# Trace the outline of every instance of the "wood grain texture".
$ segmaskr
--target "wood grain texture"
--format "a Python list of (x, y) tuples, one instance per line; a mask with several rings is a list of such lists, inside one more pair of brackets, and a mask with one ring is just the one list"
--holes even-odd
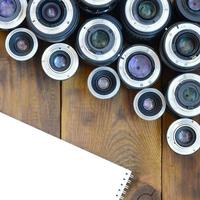
[(133, 111), (132, 104), (133, 98), (136, 94), (134, 92), (122, 87), (119, 95), (112, 100), (108, 100), (104, 101), (95, 99), (89, 92), (87, 86), (87, 78), (90, 72), (93, 68), (82, 63), (79, 70), (75, 77), (63, 83), (62, 88), (62, 138), (80, 147), (134, 171), (137, 177), (137, 180), (132, 187), (127, 200), (139, 199), (141, 200), (147, 198), (143, 195), (149, 194), (147, 196), (153, 199), (160, 199), (161, 185), (161, 121), (151, 122), (146, 122), (139, 119)]
[(44, 49), (40, 46), (38, 54), (34, 58), (27, 62), (20, 63), (15, 61), (7, 55), (5, 49), (4, 44), (6, 33), (0, 32), (0, 50), (1, 48), (0, 57), (0, 111), (25, 122), (60, 138), (60, 83), (50, 79), (43, 73), (40, 62), (40, 58), (43, 50)]

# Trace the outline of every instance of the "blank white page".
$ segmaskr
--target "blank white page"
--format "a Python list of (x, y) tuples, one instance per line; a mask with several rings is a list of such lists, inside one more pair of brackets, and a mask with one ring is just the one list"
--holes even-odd
[(0, 200), (119, 200), (124, 189), (131, 175), (131, 171), (119, 166), (68, 143), (14, 119), (3, 114), (0, 114)]

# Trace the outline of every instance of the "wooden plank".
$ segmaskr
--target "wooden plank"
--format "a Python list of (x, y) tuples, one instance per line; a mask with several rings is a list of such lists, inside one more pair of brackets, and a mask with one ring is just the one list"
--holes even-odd
[(0, 57), (0, 111), (5, 113), (38, 128), (58, 137), (60, 137), (60, 83), (49, 79), (42, 71), (40, 60), (43, 50), (40, 45), (39, 51), (35, 58), (27, 62), (21, 63), (15, 61), (8, 56), (5, 50), (4, 44), (6, 33), (0, 32), (0, 50), (1, 48)]
[(87, 78), (90, 72), (93, 68), (81, 63), (78, 73), (71, 79), (63, 83), (62, 88), (62, 138), (80, 147), (130, 169), (134, 171), (137, 177), (137, 181), (133, 185), (127, 198), (128, 200), (145, 199), (160, 199), (161, 183), (161, 121), (159, 120), (155, 122), (146, 122), (139, 119), (133, 111), (132, 107), (132, 103), (135, 92), (131, 91), (123, 87), (122, 88), (119, 95), (112, 100), (97, 100), (89, 94), (87, 87)]

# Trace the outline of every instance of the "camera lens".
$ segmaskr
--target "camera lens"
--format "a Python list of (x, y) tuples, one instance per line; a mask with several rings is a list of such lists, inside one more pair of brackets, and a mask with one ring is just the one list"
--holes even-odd
[(169, 107), (178, 115), (182, 117), (187, 117), (189, 118), (194, 117), (200, 114), (200, 76), (196, 74), (188, 73), (181, 75), (174, 79), (170, 84), (167, 93), (167, 99)]
[(66, 44), (62, 43), (58, 43), (52, 45), (46, 49), (42, 57), (42, 66), (44, 71), (47, 75), (53, 79), (58, 80), (64, 80), (68, 79), (73, 76), (76, 72), (79, 66), (79, 59), (77, 54), (75, 50), (70, 46)]
[(110, 11), (114, 9), (118, 2), (118, 0), (94, 0), (96, 1), (92, 0), (80, 0), (79, 4), (80, 4), (81, 9), (82, 9), (87, 12), (91, 14), (102, 14)]
[(26, 16), (27, 2), (26, 0), (0, 0), (0, 29), (12, 29), (20, 25), (24, 20)]
[(122, 50), (123, 39), (121, 31), (121, 27), (116, 19), (110, 16), (106, 15), (96, 18), (92, 18), (94, 19), (89, 20), (80, 28), (77, 39), (77, 50), (80, 56), (81, 57), (88, 62), (95, 65), (107, 65), (113, 63), (119, 56)]
[(160, 33), (165, 27), (168, 23), (171, 17), (171, 5), (169, 1), (167, 0), (125, 0), (123, 5), (122, 6), (122, 20), (124, 23), (125, 27), (130, 35), (135, 38), (139, 39), (143, 41), (145, 40), (149, 40), (159, 35)]
[(16, 60), (21, 61), (25, 61), (31, 59), (36, 53), (38, 49), (38, 41), (34, 33), (31, 31), (27, 29), (23, 28), (19, 28), (10, 32), (7, 37), (5, 43), (6, 49), (9, 55)]
[(103, 66), (104, 67), (99, 67), (92, 71), (88, 78), (88, 87), (91, 94), (95, 97), (99, 99), (109, 99), (114, 97), (118, 92), (120, 88), (120, 80), (117, 73), (113, 69), (109, 67)]
[(161, 72), (161, 64), (158, 56), (150, 47), (142, 45), (136, 45), (131, 47), (124, 51), (120, 57), (118, 64), (118, 71), (120, 76), (123, 81), (129, 88), (138, 89), (142, 89), (146, 87), (148, 87), (155, 83), (157, 79), (158, 79)]
[(195, 153), (200, 147), (200, 125), (196, 122), (190, 119), (184, 118), (185, 119), (180, 119), (174, 122), (169, 128), (167, 134), (167, 140), (170, 147), (173, 151), (181, 155), (189, 155)]
[(180, 14), (185, 18), (191, 21), (200, 23), (200, 1), (198, 0), (178, 0), (180, 1), (175, 1), (176, 3), (176, 5)]
[(182, 22), (184, 23), (178, 23), (169, 28), (169, 29), (163, 36), (160, 48), (161, 56), (162, 60), (164, 61), (166, 65), (173, 69), (177, 71), (184, 72), (189, 72), (194, 70), (200, 67), (200, 27), (196, 24), (191, 23), (187, 22)]
[(27, 18), (28, 24), (30, 27), (36, 34), (39, 38), (45, 41), (52, 42), (59, 42), (63, 41), (69, 37), (75, 30), (78, 24), (79, 20), (79, 11), (77, 5), (74, 1), (70, 0), (63, 0), (59, 1), (51, 0), (32, 0), (28, 2)]
[(134, 109), (137, 115), (142, 119), (149, 121), (151, 121), (159, 119), (164, 113), (166, 109), (166, 102), (164, 97), (162, 93), (156, 89), (152, 88), (146, 88), (148, 89), (144, 89), (137, 94), (135, 98), (133, 103)]

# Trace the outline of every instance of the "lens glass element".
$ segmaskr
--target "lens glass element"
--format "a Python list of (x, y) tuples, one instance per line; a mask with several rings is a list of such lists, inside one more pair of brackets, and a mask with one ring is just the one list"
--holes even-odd
[(61, 55), (58, 54), (54, 59), (53, 62), (55, 67), (60, 70), (61, 69), (68, 67), (68, 59), (65, 57), (67, 56)]
[(157, 8), (153, 1), (148, 1), (149, 0), (145, 1), (142, 1), (139, 5), (138, 9), (139, 15), (140, 17), (146, 20), (150, 20), (154, 18), (156, 16), (157, 12)]
[(107, 46), (109, 43), (110, 39), (108, 33), (104, 32), (106, 31), (100, 30), (98, 30), (94, 32), (91, 36), (91, 43), (94, 47), (98, 49), (102, 49), (106, 47), (107, 47)]
[(97, 83), (98, 87), (102, 90), (106, 90), (110, 87), (110, 83), (111, 84), (109, 79), (106, 77), (100, 77), (102, 78), (98, 79)]
[(30, 49), (30, 45), (28, 40), (25, 38), (19, 38), (16, 42), (16, 50), (19, 52), (26, 52)]
[(196, 11), (200, 11), (200, 0), (188, 0), (188, 5), (191, 10)]
[(5, 18), (9, 18), (9, 17), (13, 16), (17, 8), (16, 2), (13, 0), (1, 0), (0, 3), (0, 16)]
[(143, 105), (144, 109), (148, 111), (150, 111), (154, 109), (155, 108), (155, 104), (156, 104), (154, 100), (150, 98), (148, 98), (144, 100)]
[(152, 63), (149, 57), (145, 55), (141, 55), (137, 54), (139, 55), (135, 55), (129, 60), (128, 65), (128, 70), (131, 76), (132, 76), (137, 79), (143, 79), (147, 77), (152, 73), (153, 69)]
[(191, 102), (195, 102), (199, 99), (197, 98), (200, 98), (198, 92), (195, 88), (191, 87), (187, 88), (183, 91), (183, 97), (185, 101), (189, 102), (193, 103)]

